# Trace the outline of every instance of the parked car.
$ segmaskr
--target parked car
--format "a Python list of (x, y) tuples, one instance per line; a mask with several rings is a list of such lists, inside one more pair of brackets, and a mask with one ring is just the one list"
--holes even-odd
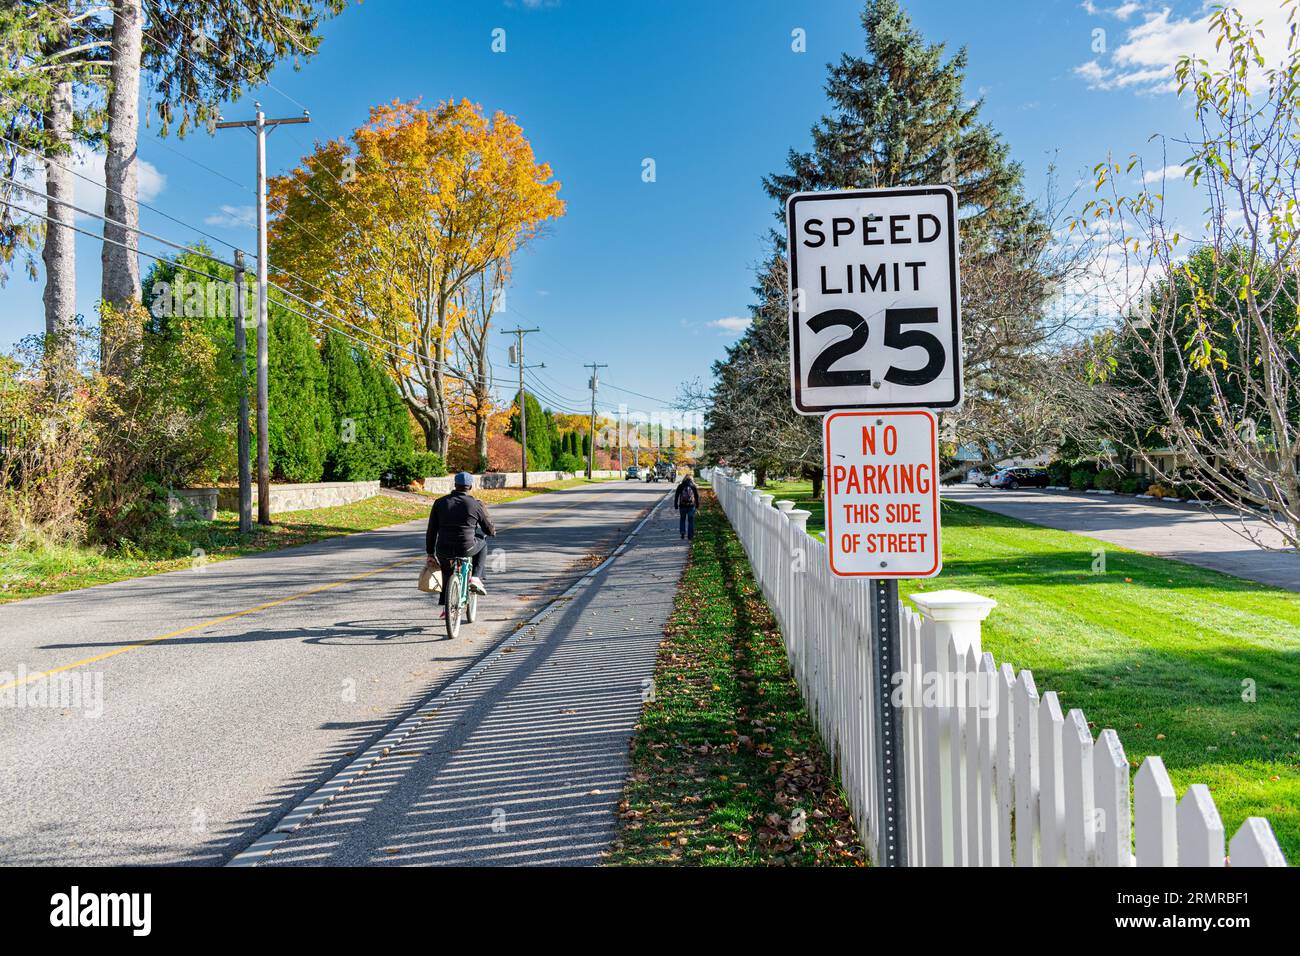
[(634, 465), (627, 468), (625, 476), (625, 480), (642, 480), (641, 470), (638, 466)]
[(976, 467), (971, 469), (967, 472), (965, 480), (967, 484), (972, 484), (978, 487), (984, 487), (988, 486), (991, 475), (982, 468)]
[(1014, 490), (1023, 487), (1048, 487), (1050, 483), (1049, 475), (1046, 469), (1025, 467), (1013, 467), (1003, 469), (994, 474), (989, 482), (990, 487)]
[(655, 464), (649, 471), (648, 480), (652, 482), (664, 481), (675, 482), (675, 468), (672, 463), (666, 461), (662, 461)]

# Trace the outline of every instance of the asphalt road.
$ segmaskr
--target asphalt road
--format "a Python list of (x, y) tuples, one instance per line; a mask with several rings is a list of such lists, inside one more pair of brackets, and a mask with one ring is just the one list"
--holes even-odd
[[(1133, 550), (1171, 558), (1284, 589), (1300, 592), (1300, 558), (1294, 552), (1260, 549), (1239, 531), (1242, 519), (1225, 512), (1211, 513), (1200, 505), (1184, 503), (1157, 503), (1131, 497), (1033, 490), (1008, 491), (961, 485), (943, 487), (944, 497), (1044, 526), (1083, 534)], [(1264, 539), (1280, 545), (1281, 536), (1256, 519), (1247, 519)]]
[[(0, 864), (216, 864), (228, 861), (363, 750), (564, 590), (621, 540), (666, 491), (666, 486), (619, 482), (544, 495), (491, 508), (499, 530), (479, 620), (451, 643), (437, 620), (435, 599), (414, 587), (423, 553), (423, 521), (183, 571), (0, 606)], [(64, 694), (60, 707), (42, 698)]]
[(628, 745), (646, 698), (652, 693), (657, 652), (688, 550), (679, 537), (675, 512), (665, 504), (652, 513), (618, 556), (575, 586), (537, 621), (518, 631), (475, 680), (432, 699), (367, 763), (363, 773), (328, 782), (322, 793), (332, 799), (319, 810), (316, 798), (307, 802), (314, 815), (296, 811), (279, 831), (301, 819), (295, 830), (259, 841), (236, 861), (238, 865), (418, 866), (423, 865), (589, 865), (599, 863), (615, 838), (618, 806), (630, 768)]

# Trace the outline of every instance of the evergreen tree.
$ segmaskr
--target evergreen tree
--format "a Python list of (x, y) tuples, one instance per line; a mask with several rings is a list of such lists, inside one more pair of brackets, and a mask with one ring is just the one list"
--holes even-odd
[[(867, 0), (861, 19), (865, 30), (865, 54), (846, 54), (830, 68), (826, 87), (831, 109), (813, 128), (811, 150), (789, 152), (787, 170), (764, 179), (767, 195), (780, 202), (779, 218), (784, 219), (786, 197), (798, 191), (949, 183), (958, 195), (961, 239), (961, 279), (966, 401), (960, 412), (943, 414), (948, 439), (980, 446), (1037, 450), (1082, 414), (1065, 396), (1042, 398), (1055, 374), (1053, 339), (1063, 331), (1061, 318), (1046, 315), (1055, 288), (1065, 287), (1080, 264), (1052, 245), (1051, 231), (1040, 212), (1023, 197), (1021, 170), (996, 132), (979, 118), (983, 100), (968, 102), (962, 90), (966, 64), (964, 49), (946, 59), (943, 44), (927, 44), (896, 0)], [(790, 461), (802, 443), (784, 396), (762, 412), (763, 434), (743, 429), (754, 467)], [(784, 395), (787, 372), (763, 347), (776, 345), (775, 337), (757, 333), (744, 343), (755, 367), (733, 377), (749, 382), (740, 397)], [(784, 289), (766, 289), (754, 314), (786, 310)], [(772, 232), (775, 255), (783, 255), (786, 242), (783, 229)], [(814, 448), (803, 465), (815, 473), (820, 469), (820, 448)], [(760, 287), (771, 285), (771, 261), (760, 274)], [(1029, 402), (1042, 410), (1041, 416), (1020, 414)], [(757, 383), (763, 375), (780, 376), (771, 388)]]
[(375, 419), (376, 403), (363, 378), (356, 351), (351, 343), (336, 331), (326, 333), (321, 353), (335, 429), (332, 443), (326, 459), (325, 476), (327, 480), (341, 481), (374, 480), (380, 476), (384, 463), (380, 460), (375, 439)]
[(268, 430), (271, 466), (275, 476), (291, 482), (318, 482), (324, 473), (326, 458), (334, 444), (335, 426), (329, 400), (328, 384), (318, 349), (305, 319), (295, 314), (272, 307), (268, 325), (269, 395), (269, 417)]
[(414, 441), (410, 414), (395, 383), (384, 368), (369, 351), (364, 349), (359, 352), (358, 365), (367, 393), (371, 397), (373, 423), (371, 433), (380, 474), (392, 470), (398, 463), (411, 459), (414, 454)]
[[(533, 394), (524, 392), (524, 405), (527, 417), (528, 443), (527, 459), (530, 470), (549, 470), (552, 466), (552, 432), (553, 422), (549, 412), (545, 414)], [(521, 441), (521, 433), (519, 413), (519, 397), (518, 392), (514, 403), (515, 411), (510, 418), (508, 434), (517, 441)]]
[(963, 241), (975, 230), (1024, 229), (1034, 214), (1021, 195), (1021, 168), (1008, 160), (1008, 148), (989, 124), (978, 121), (983, 100), (967, 103), (962, 89), (967, 60), (965, 48), (944, 62), (944, 44), (927, 44), (896, 0), (867, 0), (861, 19), (866, 33), (866, 56), (842, 55), (839, 64), (830, 66), (826, 90), (833, 110), (813, 127), (811, 152), (789, 151), (789, 171), (766, 178), (767, 193), (783, 205), (787, 196), (797, 191), (948, 183), (956, 189), (962, 209)]

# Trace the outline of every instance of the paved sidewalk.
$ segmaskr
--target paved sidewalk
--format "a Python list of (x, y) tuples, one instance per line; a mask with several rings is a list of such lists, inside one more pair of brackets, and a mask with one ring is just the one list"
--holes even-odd
[[(1214, 515), (1198, 504), (1148, 502), (1143, 499), (1072, 492), (984, 489), (966, 485), (944, 486), (943, 497), (1044, 526), (1082, 534), (1148, 554), (1171, 558), (1283, 589), (1300, 591), (1300, 557), (1292, 552), (1261, 549), (1233, 528), (1244, 519), (1224, 513)], [(1257, 519), (1247, 519), (1265, 539), (1280, 545), (1283, 539)]]
[(435, 701), (412, 733), (282, 842), (262, 861), (262, 865), (596, 865), (615, 836), (616, 810), (629, 769), (628, 745), (653, 677), (657, 651), (687, 554), (670, 504), (665, 501), (620, 554), (582, 584), (472, 682), (448, 701)]

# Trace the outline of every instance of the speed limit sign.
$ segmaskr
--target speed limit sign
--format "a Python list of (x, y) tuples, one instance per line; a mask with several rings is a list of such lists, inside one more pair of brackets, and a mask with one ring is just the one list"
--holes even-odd
[(908, 408), (953, 409), (961, 404), (962, 363), (956, 193), (946, 185), (793, 194), (787, 201), (789, 268), (791, 288), (790, 346), (793, 407), (797, 412), (812, 415), (834, 410)]

